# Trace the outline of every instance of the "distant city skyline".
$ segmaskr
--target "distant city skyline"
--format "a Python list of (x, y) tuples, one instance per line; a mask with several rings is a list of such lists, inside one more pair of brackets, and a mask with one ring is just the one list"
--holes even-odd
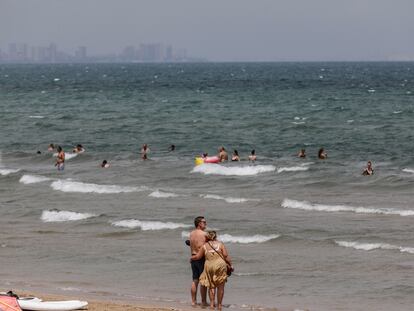
[(414, 60), (414, 42), (411, 38), (414, 31), (414, 20), (412, 16), (414, 0), (349, 0), (345, 1), (325, 0), (290, 0), (262, 0), (258, 1), (244, 0), (209, 1), (177, 0), (172, 1), (158, 0), (73, 0), (69, 1), (57, 0), (28, 1), (22, 0), (0, 0), (0, 45), (3, 50), (12, 42), (24, 42), (32, 46), (47, 46), (53, 41), (63, 50), (74, 54), (77, 47), (85, 46), (89, 55), (119, 54), (124, 47), (131, 45), (138, 47), (140, 42), (160, 42), (186, 48), (193, 56), (214, 61), (353, 61)]
[(21, 43), (13, 42), (8, 44), (7, 49), (0, 47), (0, 63), (54, 63), (77, 62), (177, 62), (200, 61), (206, 61), (200, 58), (188, 57), (186, 49), (182, 49), (175, 50), (171, 44), (155, 43), (140, 43), (137, 45), (128, 45), (116, 53), (105, 53), (97, 55), (88, 53), (88, 46), (78, 46), (73, 53), (61, 50), (56, 43), (52, 42), (45, 46), (39, 45), (30, 45), (27, 43)]

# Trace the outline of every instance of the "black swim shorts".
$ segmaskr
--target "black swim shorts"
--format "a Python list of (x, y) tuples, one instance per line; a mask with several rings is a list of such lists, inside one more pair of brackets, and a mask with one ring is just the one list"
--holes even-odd
[(205, 258), (204, 258), (197, 260), (193, 260), (191, 261), (192, 275), (193, 280), (198, 280), (200, 276), (204, 269)]

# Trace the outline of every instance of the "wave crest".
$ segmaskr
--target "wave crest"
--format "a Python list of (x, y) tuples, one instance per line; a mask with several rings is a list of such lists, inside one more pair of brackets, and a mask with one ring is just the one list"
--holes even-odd
[(192, 173), (201, 173), (207, 175), (212, 175), (235, 176), (252, 176), (268, 172), (272, 172), (276, 170), (276, 167), (272, 165), (236, 166), (229, 167), (217, 164), (202, 164), (193, 168)]
[(164, 192), (157, 190), (149, 194), (148, 196), (156, 198), (163, 198), (178, 197), (179, 195), (174, 193)]
[[(258, 243), (262, 243), (275, 239), (279, 238), (281, 235), (277, 234), (267, 235), (263, 235), (241, 236), (235, 236), (228, 234), (218, 234), (218, 239), (224, 243), (236, 243), (245, 244)], [(187, 231), (183, 231), (180, 236), (184, 239), (188, 239), (190, 234), (191, 233)]]
[(85, 213), (80, 213), (68, 211), (52, 211), (48, 210), (42, 212), (41, 219), (44, 222), (59, 222), (74, 221), (87, 219), (92, 217), (96, 217), (96, 215), (95, 214)]
[(52, 182), (50, 186), (55, 190), (65, 192), (88, 193), (108, 194), (121, 193), (125, 193), (143, 191), (147, 189), (146, 187), (133, 187), (113, 185), (102, 185), (96, 184), (71, 181), (59, 180)]
[(292, 167), (281, 167), (277, 169), (277, 173), (288, 172), (305, 171), (306, 171), (310, 168), (307, 166), (294, 166)]
[(38, 183), (42, 182), (49, 181), (52, 179), (47, 177), (42, 176), (28, 175), (24, 175), (20, 178), (19, 182), (25, 184), (29, 184)]
[(406, 168), (405, 167), (402, 171), (407, 173), (411, 173), (414, 174), (414, 169)]
[(364, 243), (348, 241), (334, 241), (337, 245), (358, 250), (362, 250), (369, 251), (377, 249), (388, 250), (397, 250), (403, 253), (407, 253), (414, 254), (414, 248), (412, 247), (405, 247), (384, 243)]
[(377, 208), (357, 207), (342, 205), (332, 205), (314, 204), (304, 201), (299, 201), (288, 199), (284, 199), (280, 205), (284, 208), (288, 208), (305, 210), (310, 211), (335, 212), (349, 212), (371, 214), (398, 215), (401, 216), (414, 216), (414, 210), (399, 210), (388, 208)]
[(139, 228), (144, 231), (153, 230), (159, 230), (183, 228), (192, 227), (189, 225), (185, 225), (187, 224), (169, 222), (151, 221), (143, 221), (132, 219), (128, 219), (130, 220), (124, 220), (113, 222), (111, 224), (116, 227), (122, 227), (132, 229)]
[(223, 197), (218, 195), (208, 194), (201, 194), (200, 197), (207, 199), (223, 200), (227, 202), (228, 203), (244, 203), (248, 201), (253, 201), (253, 200), (242, 198), (227, 197)]
[[(77, 153), (66, 153), (65, 151), (65, 160), (69, 160), (77, 156), (79, 154)], [(58, 153), (54, 153), (53, 156), (56, 157), (57, 157)]]
[(20, 171), (20, 169), (14, 169), (0, 168), (0, 175), (7, 176), (7, 175), (16, 173)]

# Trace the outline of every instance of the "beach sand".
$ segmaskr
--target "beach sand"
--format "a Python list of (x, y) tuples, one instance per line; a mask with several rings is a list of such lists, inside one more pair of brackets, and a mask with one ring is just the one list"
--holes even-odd
[(143, 303), (127, 302), (123, 302), (115, 300), (106, 300), (88, 299), (87, 297), (77, 296), (66, 296), (41, 293), (33, 292), (21, 291), (15, 290), (14, 292), (18, 294), (21, 297), (36, 297), (40, 298), (45, 301), (73, 300), (78, 300), (87, 301), (88, 305), (86, 310), (93, 311), (162, 311), (195, 310), (191, 306), (182, 308), (178, 308), (174, 306), (168, 307), (163, 307), (151, 305), (147, 305)]
[[(173, 302), (169, 303), (163, 303), (163, 305), (157, 305), (154, 303), (150, 303), (131, 301), (127, 301), (119, 299), (106, 299), (102, 297), (90, 299), (81, 295), (77, 296), (70, 296), (36, 292), (13, 290), (21, 297), (38, 297), (45, 301), (75, 300), (87, 301), (88, 305), (86, 310), (93, 311), (195, 311), (210, 310), (210, 308), (203, 308), (199, 306), (193, 307), (189, 303), (188, 305), (178, 304)], [(272, 311), (288, 311), (299, 310), (299, 309), (271, 308), (252, 308), (249, 310)], [(302, 311), (308, 311), (308, 309), (300, 309)]]

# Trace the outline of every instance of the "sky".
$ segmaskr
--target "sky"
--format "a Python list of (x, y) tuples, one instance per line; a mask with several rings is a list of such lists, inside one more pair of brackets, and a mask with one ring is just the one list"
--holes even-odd
[(331, 61), (414, 60), (414, 0), (218, 0), (12, 0), (0, 0), (0, 48), (6, 51), (10, 42), (27, 43), (34, 46), (56, 43), (60, 49), (73, 53), (78, 46), (87, 46), (89, 54), (119, 53), (125, 46), (143, 43), (158, 43), (171, 44), (175, 49), (185, 48), (189, 55), (215, 61)]

